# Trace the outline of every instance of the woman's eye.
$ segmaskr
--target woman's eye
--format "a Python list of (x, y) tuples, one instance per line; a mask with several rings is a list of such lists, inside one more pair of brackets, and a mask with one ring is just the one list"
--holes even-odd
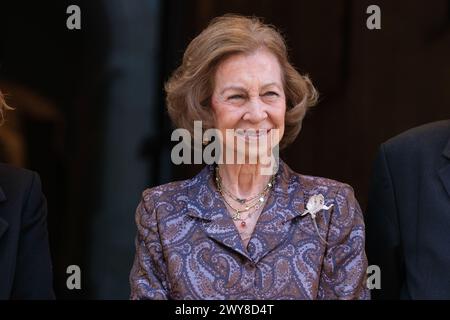
[(266, 96), (277, 96), (279, 95), (275, 92), (271, 91), (267, 92), (263, 95)]
[(237, 100), (242, 99), (245, 97), (242, 95), (233, 95), (228, 98), (228, 99)]

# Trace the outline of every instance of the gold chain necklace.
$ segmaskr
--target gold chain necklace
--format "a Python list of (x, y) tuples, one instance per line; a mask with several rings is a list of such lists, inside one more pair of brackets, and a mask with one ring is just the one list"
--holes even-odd
[[(262, 205), (265, 201), (268, 194), (272, 186), (273, 188), (274, 174), (264, 188), (260, 193), (255, 196), (245, 199), (241, 199), (235, 196), (229, 191), (225, 191), (219, 171), (218, 166), (216, 166), (215, 173), (216, 177), (215, 178), (218, 190), (221, 194), (224, 201), (234, 212), (232, 215), (232, 219), (235, 221), (241, 221), (241, 226), (244, 227), (247, 225), (246, 220), (252, 217), (253, 213), (260, 209)], [(225, 195), (228, 195), (232, 199), (236, 201), (241, 204), (249, 202), (243, 209), (236, 208), (227, 200)], [(241, 213), (247, 212), (254, 208), (255, 208), (255, 211), (249, 213), (246, 218), (241, 218)]]
[[(262, 193), (271, 187), (271, 182), (270, 182), (265, 186), (265, 190), (258, 194), (257, 195), (246, 198), (239, 198), (232, 194), (220, 181), (221, 185), (221, 190), (233, 200), (238, 203), (242, 205), (247, 203), (250, 202), (250, 203), (254, 200), (260, 197)], [(221, 179), (220, 176), (219, 174), (219, 179)]]

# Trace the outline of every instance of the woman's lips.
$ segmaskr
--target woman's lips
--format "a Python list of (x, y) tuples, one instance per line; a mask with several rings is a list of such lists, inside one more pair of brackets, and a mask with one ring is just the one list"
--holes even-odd
[(271, 128), (269, 129), (236, 129), (236, 135), (247, 139), (252, 139), (259, 138), (265, 136), (269, 134), (271, 130)]

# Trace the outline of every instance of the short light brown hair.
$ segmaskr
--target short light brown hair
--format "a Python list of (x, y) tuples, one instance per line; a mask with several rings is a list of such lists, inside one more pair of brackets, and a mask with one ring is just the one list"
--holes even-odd
[(4, 122), (5, 116), (5, 111), (9, 110), (13, 110), (13, 108), (9, 107), (5, 100), (3, 93), (2, 93), (0, 89), (0, 124), (1, 126)]
[(300, 131), (307, 108), (316, 104), (318, 97), (318, 93), (307, 75), (301, 75), (289, 62), (286, 44), (284, 38), (273, 26), (263, 23), (260, 18), (227, 14), (223, 16), (214, 18), (207, 27), (195, 38), (189, 44), (184, 54), (182, 63), (174, 72), (165, 85), (167, 106), (169, 115), (176, 127), (184, 128), (193, 133), (194, 120), (202, 120), (204, 129), (213, 128), (214, 124), (214, 114), (210, 106), (211, 97), (214, 87), (214, 79), (216, 70), (219, 64), (228, 57), (234, 54), (250, 54), (261, 48), (267, 49), (278, 58), (281, 68), (286, 101), (285, 132), (280, 144), (280, 149), (294, 141)]

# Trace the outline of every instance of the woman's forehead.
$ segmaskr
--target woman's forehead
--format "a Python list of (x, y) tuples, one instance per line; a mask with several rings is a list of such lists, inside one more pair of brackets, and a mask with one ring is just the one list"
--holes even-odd
[(215, 85), (223, 88), (227, 87), (234, 88), (242, 87), (244, 88), (253, 85), (257, 83), (259, 87), (273, 85), (282, 85), (281, 76), (281, 69), (277, 58), (271, 53), (266, 50), (259, 50), (251, 54), (236, 54), (229, 57), (220, 63), (216, 71), (215, 78)]

